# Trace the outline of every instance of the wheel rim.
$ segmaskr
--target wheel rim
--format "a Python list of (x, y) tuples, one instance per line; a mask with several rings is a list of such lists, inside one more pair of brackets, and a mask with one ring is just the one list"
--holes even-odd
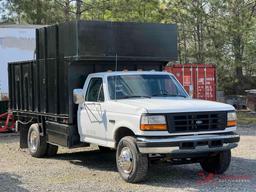
[(29, 141), (30, 150), (33, 152), (35, 152), (37, 149), (39, 142), (39, 134), (34, 130), (32, 130), (30, 134)]
[(125, 173), (130, 174), (133, 169), (133, 159), (132, 154), (129, 148), (128, 147), (124, 147), (121, 151), (118, 159), (119, 166), (122, 170)]

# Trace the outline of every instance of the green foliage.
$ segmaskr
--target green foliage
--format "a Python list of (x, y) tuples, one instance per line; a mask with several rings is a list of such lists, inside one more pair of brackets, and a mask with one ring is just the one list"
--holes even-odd
[(244, 89), (255, 88), (256, 64), (256, 4), (255, 0), (195, 0), (191, 1), (185, 0), (32, 0), (2, 0), (2, 5), (0, 0), (0, 11), (2, 11), (2, 22), (38, 24), (50, 24), (76, 19), (122, 21), (168, 23), (177, 23), (179, 32), (178, 37), (179, 59), (178, 63), (213, 63), (217, 65), (218, 71), (219, 89), (224, 90), (228, 94), (242, 94)]
[(83, 4), (85, 8), (83, 13), (82, 16), (84, 19), (99, 20), (123, 21), (146, 22), (159, 22), (159, 8), (160, 2), (157, 0), (84, 0)]
[(5, 9), (9, 10), (8, 11), (8, 18), (17, 23), (41, 24), (45, 25), (55, 23), (60, 21), (64, 18), (63, 17), (62, 11), (55, 2), (54, 0), (32, 0), (34, 1), (28, 0), (6, 0), (4, 4)]

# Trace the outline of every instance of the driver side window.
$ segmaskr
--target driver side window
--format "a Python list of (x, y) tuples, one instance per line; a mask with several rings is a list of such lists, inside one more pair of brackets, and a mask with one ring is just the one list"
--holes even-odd
[(102, 78), (92, 78), (89, 83), (89, 84), (85, 98), (85, 101), (98, 102), (103, 102), (104, 100), (103, 83)]

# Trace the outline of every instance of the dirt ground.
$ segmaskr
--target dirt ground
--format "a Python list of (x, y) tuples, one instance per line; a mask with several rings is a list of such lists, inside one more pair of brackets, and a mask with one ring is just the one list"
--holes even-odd
[(31, 157), (26, 150), (19, 149), (19, 139), (18, 135), (0, 134), (0, 191), (15, 191), (13, 192), (41, 191), (120, 191), (193, 191), (256, 191), (256, 126), (250, 126), (240, 126), (237, 131), (241, 136), (241, 141), (238, 148), (234, 149), (232, 155), (233, 155), (231, 165), (229, 169), (225, 174), (221, 176), (203, 173), (198, 164), (182, 165), (172, 165), (165, 163), (151, 165), (149, 172), (148, 180), (141, 184), (130, 184), (126, 183), (120, 178), (115, 165), (115, 153), (102, 153), (95, 147), (70, 150), (61, 147), (56, 156), (51, 158), (36, 159)]

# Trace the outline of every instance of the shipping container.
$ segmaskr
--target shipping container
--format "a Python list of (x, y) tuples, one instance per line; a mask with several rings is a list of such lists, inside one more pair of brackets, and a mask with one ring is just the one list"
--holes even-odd
[(174, 74), (179, 81), (184, 87), (189, 94), (194, 98), (206, 100), (216, 101), (216, 69), (215, 65), (211, 64), (173, 64), (175, 65), (167, 66), (166, 65), (165, 70)]
[[(45, 128), (48, 141), (63, 146), (72, 147), (80, 143), (80, 139), (76, 123), (77, 106), (73, 102), (73, 89), (82, 88), (88, 74), (96, 72), (101, 72), (110, 70), (114, 71), (131, 70), (154, 70), (159, 71), (163, 70), (168, 61), (177, 59), (177, 40), (176, 25), (166, 24), (145, 24), (113, 22), (103, 22), (78, 21), (42, 28), (36, 31), (37, 60), (9, 63), (9, 84), (10, 106), (16, 118), (28, 121), (32, 119), (37, 119)], [(22, 143), (26, 139), (21, 139), (21, 143), (21, 147), (26, 147), (26, 143)], [(27, 129), (21, 129), (21, 131), (27, 131)], [(27, 135), (25, 132), (20, 135)]]

